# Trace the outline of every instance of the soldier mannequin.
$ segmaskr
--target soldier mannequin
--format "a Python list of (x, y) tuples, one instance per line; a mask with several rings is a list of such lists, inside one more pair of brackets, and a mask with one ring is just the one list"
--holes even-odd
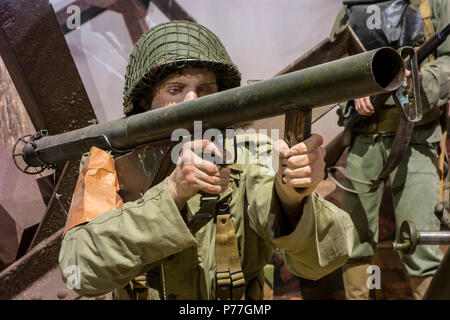
[[(208, 140), (199, 140), (186, 143), (183, 147), (176, 168), (164, 181), (146, 191), (139, 201), (125, 203), (121, 209), (103, 212), (91, 221), (73, 227), (64, 235), (59, 260), (65, 281), (70, 275), (65, 272), (70, 265), (77, 265), (80, 270), (80, 284), (75, 290), (86, 296), (100, 295), (113, 290), (115, 299), (240, 299), (233, 282), (232, 288), (218, 285), (219, 259), (225, 258), (214, 253), (220, 238), (213, 239), (225, 220), (210, 221), (195, 233), (187, 228), (187, 223), (199, 209), (201, 196), (199, 191), (220, 195), (219, 203), (228, 202), (231, 212), (232, 232), (235, 236), (238, 265), (245, 277), (244, 298), (249, 299), (262, 299), (263, 267), (269, 262), (274, 244), (282, 248), (289, 271), (303, 277), (317, 279), (340, 267), (348, 258), (353, 240), (353, 226), (347, 214), (315, 194), (314, 189), (323, 178), (324, 152), (321, 147), (322, 139), (319, 135), (313, 135), (308, 139), (289, 149), (284, 141), (277, 141), (273, 147), (280, 155), (283, 166), (275, 173), (269, 174), (264, 163), (234, 165), (222, 167), (201, 158), (192, 151), (197, 147), (221, 152)], [(128, 115), (193, 99), (240, 85), (240, 75), (219, 40), (212, 32), (200, 25), (184, 21), (173, 21), (153, 28), (141, 37), (131, 55), (127, 70), (124, 97), (124, 114)], [(259, 143), (257, 153), (273, 150), (270, 142), (254, 134), (249, 138)], [(242, 142), (242, 136), (236, 140), (244, 154), (249, 152)], [(140, 286), (135, 280), (145, 274), (145, 284)], [(306, 192), (298, 194), (293, 187), (304, 187)], [(224, 288), (228, 297), (218, 290)]]
[[(446, 40), (437, 50), (436, 59), (425, 61), (421, 67), (422, 84), (426, 94), (424, 98), (424, 113), (422, 121), (415, 125), (410, 144), (403, 159), (389, 177), (392, 186), (396, 221), (396, 236), (398, 241), (400, 224), (405, 220), (412, 220), (420, 230), (439, 230), (440, 226), (439, 220), (433, 215), (434, 207), (439, 201), (438, 146), (442, 136), (439, 118), (443, 108), (450, 96), (450, 41)], [(365, 180), (370, 180), (379, 174), (390, 151), (398, 124), (399, 108), (394, 107), (393, 99), (388, 100), (385, 106), (375, 112), (368, 97), (354, 100), (354, 109), (361, 115), (367, 117), (365, 125), (357, 129), (347, 160), (347, 169), (353, 177)], [(355, 225), (355, 243), (352, 256), (343, 268), (343, 277), (347, 299), (369, 299), (369, 290), (366, 284), (368, 275), (367, 269), (374, 254), (378, 239), (378, 215), (384, 186), (380, 186), (376, 192), (365, 194), (344, 193), (342, 208), (350, 214)], [(438, 246), (418, 246), (417, 251), (410, 256), (399, 253), (410, 277), (413, 292), (416, 299), (422, 298), (443, 256)], [(428, 38), (431, 33), (430, 29), (440, 30), (448, 24), (450, 19), (450, 7), (447, 0), (414, 0), (409, 2), (408, 12), (416, 14), (416, 24)], [(415, 45), (410, 37), (405, 43), (395, 42), (377, 44), (377, 40), (385, 36), (379, 32), (376, 38), (368, 30), (365, 19), (366, 7), (360, 6), (359, 16), (347, 6), (342, 8), (336, 19), (331, 36), (342, 26), (349, 22), (368, 50), (385, 45), (389, 45), (395, 48), (404, 45)], [(382, 5), (403, 6), (408, 6), (408, 2), (396, 1), (384, 1)], [(349, 104), (345, 104), (343, 110), (345, 116), (350, 111)], [(353, 184), (355, 190), (368, 191), (363, 187)], [(381, 1), (372, 1), (374, 5), (381, 5)], [(386, 30), (390, 28), (394, 31), (394, 26), (387, 26)], [(429, 3), (429, 15), (426, 9)], [(407, 34), (403, 28), (401, 34)], [(393, 16), (390, 21), (396, 21)]]

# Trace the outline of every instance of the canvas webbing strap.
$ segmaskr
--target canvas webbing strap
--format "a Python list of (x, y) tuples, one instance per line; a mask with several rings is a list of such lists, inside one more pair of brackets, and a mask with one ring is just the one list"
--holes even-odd
[(204, 193), (206, 194), (202, 194), (200, 205), (200, 207), (198, 211), (192, 218), (188, 223), (188, 227), (193, 235), (194, 234), (210, 221), (214, 217), (216, 209), (217, 202), (220, 196), (214, 195)]
[(216, 266), (216, 298), (222, 300), (239, 300), (243, 297), (245, 290), (245, 281), (243, 272), (240, 263), (238, 247), (233, 224), (228, 203), (226, 202), (219, 204), (216, 210), (216, 238), (215, 242)]
[[(420, 5), (419, 8), (420, 13), (424, 24), (425, 36), (427, 40), (431, 38), (435, 33), (435, 29), (432, 22), (431, 15), (431, 9), (430, 5), (429, 0), (422, 0)], [(429, 61), (431, 62), (435, 60), (434, 54), (430, 54), (429, 57)]]

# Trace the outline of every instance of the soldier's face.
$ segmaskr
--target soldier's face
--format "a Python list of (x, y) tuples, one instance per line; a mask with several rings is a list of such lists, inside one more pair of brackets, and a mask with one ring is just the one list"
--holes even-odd
[(194, 99), (214, 93), (218, 91), (215, 73), (206, 68), (186, 68), (180, 73), (171, 74), (158, 84), (151, 104), (151, 109), (155, 109)]

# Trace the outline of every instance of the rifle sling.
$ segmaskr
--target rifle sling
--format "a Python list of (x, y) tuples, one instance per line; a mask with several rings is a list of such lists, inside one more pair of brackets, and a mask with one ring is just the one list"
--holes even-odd
[(396, 133), (391, 150), (385, 165), (382, 171), (378, 177), (374, 180), (374, 184), (379, 184), (386, 179), (399, 163), (403, 157), (406, 151), (410, 141), (412, 134), (414, 126), (414, 122), (409, 122), (406, 118), (402, 116), (398, 127)]

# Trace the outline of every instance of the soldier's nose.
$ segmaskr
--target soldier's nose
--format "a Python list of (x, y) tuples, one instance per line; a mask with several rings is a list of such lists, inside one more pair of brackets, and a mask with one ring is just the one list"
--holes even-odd
[(186, 95), (183, 100), (183, 102), (191, 100), (199, 98), (198, 97), (198, 95), (193, 91), (189, 91)]

